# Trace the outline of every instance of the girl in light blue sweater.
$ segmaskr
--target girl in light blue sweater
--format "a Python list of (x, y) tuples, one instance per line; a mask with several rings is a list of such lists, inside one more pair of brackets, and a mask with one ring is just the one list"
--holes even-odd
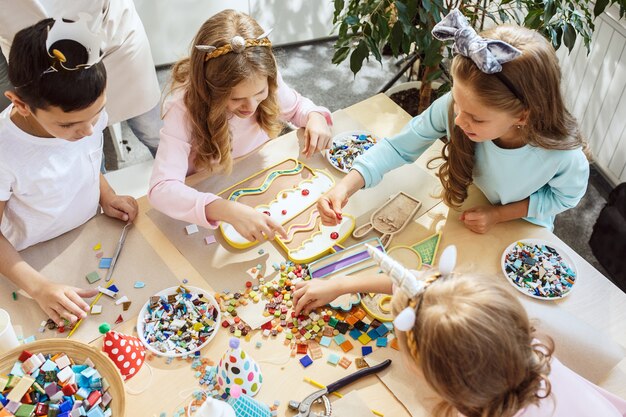
[(555, 215), (576, 206), (585, 193), (589, 174), (589, 164), (583, 151), (585, 144), (575, 120), (565, 107), (560, 90), (560, 70), (555, 52), (550, 43), (537, 32), (517, 26), (502, 25), (478, 35), (456, 9), (434, 28), (433, 35), (440, 40), (455, 39), (451, 72), (454, 82), (451, 92), (440, 98), (421, 114), (410, 121), (398, 135), (381, 141), (356, 160), (349, 174), (317, 202), (324, 224), (335, 225), (349, 197), (360, 188), (375, 186), (385, 173), (407, 163), (413, 162), (438, 138), (448, 136), (448, 141), (442, 151), (443, 164), (438, 168), (443, 187), (443, 199), (449, 206), (458, 207), (466, 200), (468, 186), (473, 183), (486, 195), (492, 205), (473, 207), (464, 211), (460, 217), (468, 229), (478, 233), (485, 233), (498, 223), (519, 218), (552, 229)]

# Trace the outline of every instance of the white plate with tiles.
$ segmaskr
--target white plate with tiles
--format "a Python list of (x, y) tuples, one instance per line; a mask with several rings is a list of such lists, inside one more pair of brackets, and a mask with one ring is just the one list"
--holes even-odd
[[(372, 145), (380, 141), (378, 137), (367, 131), (356, 130), (354, 131), (348, 131), (340, 133), (333, 137), (331, 148), (324, 151), (324, 155), (329, 164), (339, 171), (347, 174), (351, 168), (353, 160), (347, 163), (341, 163), (333, 159), (331, 152), (358, 138), (365, 142), (371, 143)], [(361, 150), (356, 150), (354, 158), (364, 152)]]
[[(528, 296), (536, 299), (545, 300), (556, 300), (561, 299), (569, 295), (573, 289), (578, 279), (578, 275), (575, 263), (565, 250), (555, 243), (539, 239), (527, 238), (517, 240), (511, 243), (504, 251), (501, 258), (501, 267), (504, 274), (510, 284), (519, 291)], [(514, 278), (509, 275), (514, 273), (510, 267), (511, 261), (506, 258), (520, 242), (528, 246), (540, 246), (553, 249), (561, 259), (560, 264), (568, 268), (572, 275), (567, 276), (574, 282), (566, 289), (558, 294), (550, 295), (546, 295), (538, 294), (532, 287), (538, 280), (539, 276), (535, 275), (528, 285), (519, 285)]]
[[(157, 355), (169, 357), (181, 357), (192, 354), (206, 346), (215, 336), (221, 327), (221, 314), (219, 305), (209, 291), (196, 287), (186, 285), (182, 285), (191, 293), (196, 294), (202, 294), (215, 307), (217, 314), (214, 318), (215, 323), (213, 332), (206, 339), (203, 343), (195, 348), (181, 352), (176, 350), (164, 352), (157, 349), (150, 344), (146, 337), (144, 329), (145, 323), (144, 318), (148, 312), (150, 300), (145, 303), (140, 312), (137, 319), (137, 332), (140, 340), (149, 351)], [(181, 286), (174, 286), (163, 290), (153, 295), (159, 297), (173, 295), (177, 293), (177, 289)]]

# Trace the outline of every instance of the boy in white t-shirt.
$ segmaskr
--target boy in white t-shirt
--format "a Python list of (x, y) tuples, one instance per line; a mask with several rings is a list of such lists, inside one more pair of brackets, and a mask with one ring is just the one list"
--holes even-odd
[(106, 215), (126, 221), (132, 221), (137, 213), (137, 203), (131, 196), (117, 196), (100, 172), (103, 141), (102, 131), (107, 125), (105, 106), (106, 71), (100, 59), (97, 35), (79, 27), (80, 21), (72, 23), (51, 19), (46, 19), (17, 33), (13, 42), (9, 58), (9, 77), (15, 89), (4, 94), (13, 102), (0, 116), (0, 273), (27, 292), (55, 322), (60, 324), (64, 318), (72, 322), (84, 317), (90, 306), (81, 298), (94, 296), (97, 292), (55, 283), (49, 280), (25, 262), (17, 251), (43, 241), (51, 239), (80, 226), (96, 214), (100, 205)]

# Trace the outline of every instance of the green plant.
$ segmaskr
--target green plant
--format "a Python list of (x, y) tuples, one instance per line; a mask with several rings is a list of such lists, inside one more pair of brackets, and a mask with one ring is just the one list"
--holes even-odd
[(594, 27), (594, 19), (612, 4), (618, 4), (621, 18), (626, 14), (626, 0), (599, 0), (594, 3), (588, 0), (553, 0), (541, 1), (531, 0), (471, 1), (449, 0), (402, 0), (334, 0), (334, 23), (339, 33), (332, 62), (338, 64), (349, 57), (351, 70), (356, 75), (361, 69), (363, 63), (372, 54), (377, 61), (382, 62), (382, 50), (387, 44), (393, 56), (407, 55), (420, 61), (419, 78), (422, 82), (420, 93), (420, 110), (426, 108), (431, 102), (431, 81), (447, 74), (441, 63), (445, 55), (443, 44), (431, 36), (432, 27), (454, 8), (459, 8), (477, 31), (481, 31), (490, 21), (496, 24), (511, 22), (537, 30), (544, 34), (557, 50), (563, 43), (571, 53), (578, 34), (582, 38), (588, 51)]

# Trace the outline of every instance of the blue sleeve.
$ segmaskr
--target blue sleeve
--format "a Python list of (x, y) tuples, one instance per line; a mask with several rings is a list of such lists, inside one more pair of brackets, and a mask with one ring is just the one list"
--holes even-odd
[(589, 174), (589, 163), (581, 148), (574, 150), (561, 151), (563, 155), (560, 166), (555, 176), (545, 185), (534, 193), (530, 195), (528, 214), (528, 218), (542, 218), (551, 217), (568, 209), (575, 207), (585, 194), (588, 182)]
[(447, 134), (448, 110), (451, 100), (451, 94), (449, 93), (438, 99), (422, 113), (413, 119), (404, 127), (400, 133), (390, 138), (385, 138), (356, 159), (352, 167), (362, 175), (365, 181), (365, 187), (371, 187), (380, 182), (384, 174), (405, 164), (413, 162), (436, 140)]

